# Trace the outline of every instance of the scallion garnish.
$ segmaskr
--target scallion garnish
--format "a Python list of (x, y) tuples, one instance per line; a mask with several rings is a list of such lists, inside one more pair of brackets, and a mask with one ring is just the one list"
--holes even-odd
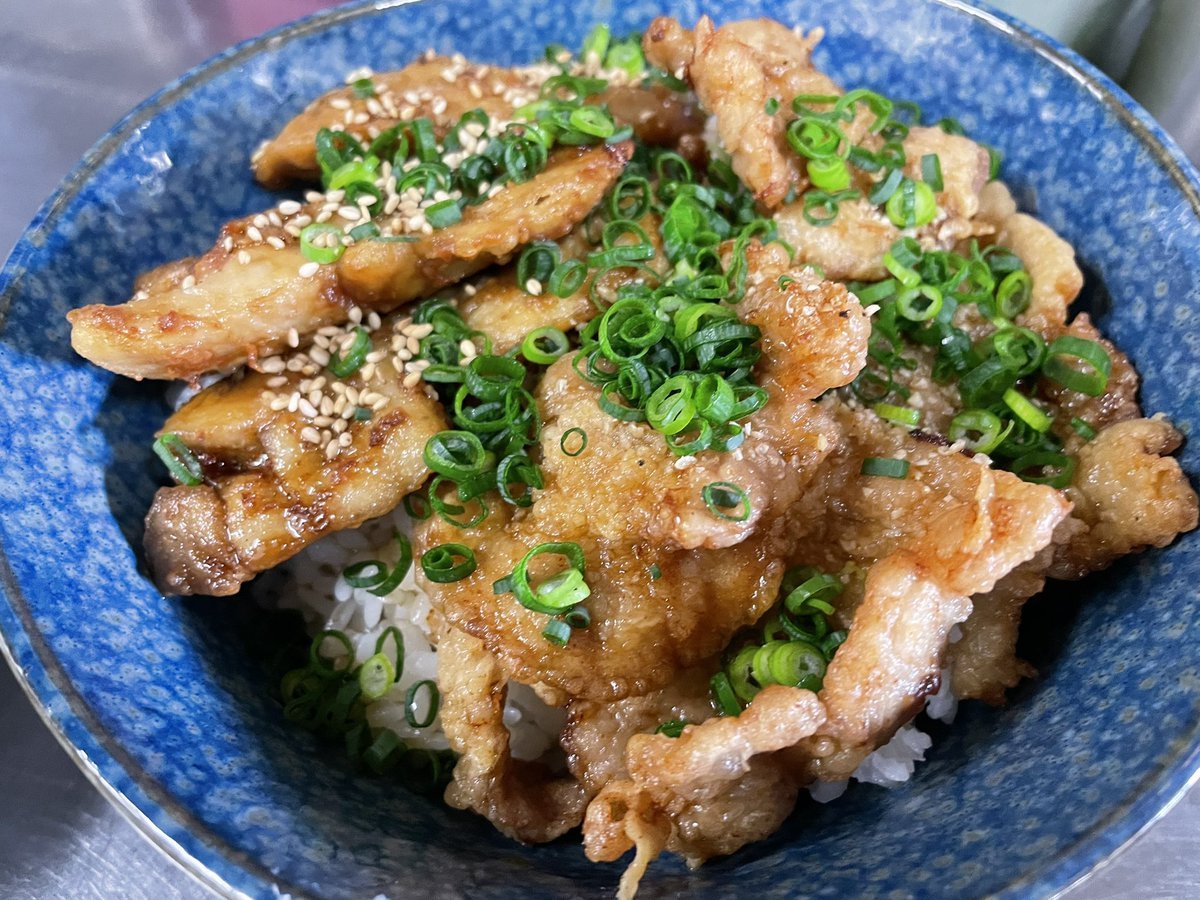
[(1099, 342), (1068, 335), (1063, 335), (1055, 339), (1048, 347), (1045, 361), (1042, 366), (1042, 373), (1069, 389), (1090, 396), (1100, 396), (1104, 394), (1112, 367), (1111, 357)]
[(477, 562), (473, 551), (467, 546), (456, 543), (446, 543), (431, 548), (422, 555), (421, 564), (422, 572), (429, 581), (441, 584), (452, 583), (466, 578), (476, 570)]
[(683, 720), (676, 720), (665, 721), (658, 725), (653, 733), (657, 734), (661, 734), (671, 738), (676, 738), (680, 737), (684, 729), (689, 723)]
[[(406, 693), (404, 713), (406, 722), (410, 727), (419, 729), (429, 727), (436, 718), (440, 704), (440, 692), (435, 682), (429, 679), (423, 679), (412, 684)], [(426, 715), (421, 719), (417, 719), (418, 696), (422, 689), (425, 689), (427, 706)]]
[(384, 653), (376, 653), (362, 664), (358, 671), (358, 681), (363, 697), (369, 701), (378, 700), (387, 694), (390, 690), (396, 675), (395, 669), (390, 659)]
[(314, 222), (305, 227), (300, 234), (300, 249), (306, 259), (321, 264), (329, 264), (337, 261), (341, 256), (345, 248), (342, 242), (342, 229), (331, 224)]
[(921, 422), (921, 411), (907, 406), (899, 406), (882, 402), (874, 404), (873, 411), (884, 420), (908, 429), (916, 428)]
[(906, 478), (910, 469), (910, 463), (906, 460), (887, 457), (868, 457), (863, 460), (860, 470), (862, 475), (887, 477), (897, 479), (902, 479)]
[(560, 448), (564, 454), (570, 457), (577, 457), (587, 448), (588, 438), (586, 431), (579, 427), (573, 427), (565, 431), (560, 439)]
[(711, 514), (723, 520), (740, 522), (748, 520), (752, 509), (749, 496), (742, 488), (729, 482), (713, 482), (704, 486), (701, 493), (704, 503)]
[(203, 483), (203, 469), (199, 460), (178, 435), (167, 432), (158, 436), (152, 446), (153, 451), (163, 463), (177, 483), (188, 486), (196, 486)]
[(371, 346), (371, 340), (369, 332), (364, 328), (357, 326), (354, 330), (354, 337), (350, 346), (344, 353), (340, 350), (336, 350), (330, 353), (330, 360), (327, 367), (331, 373), (340, 379), (349, 377), (359, 370), (365, 362)]

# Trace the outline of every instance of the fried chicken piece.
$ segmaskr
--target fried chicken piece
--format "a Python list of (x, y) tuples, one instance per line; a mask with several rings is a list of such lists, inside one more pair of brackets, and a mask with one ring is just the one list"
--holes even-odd
[(631, 899), (648, 863), (665, 848), (684, 856), (693, 867), (713, 856), (724, 855), (775, 832), (793, 808), (798, 790), (773, 752), (797, 744), (815, 732), (824, 723), (825, 713), (815, 694), (800, 689), (775, 685), (765, 688), (739, 716), (714, 718), (698, 725), (689, 725), (678, 738), (640, 733), (629, 738), (624, 758), (631, 778), (608, 783), (588, 807), (584, 822), (584, 850), (592, 861), (613, 861), (636, 845), (636, 857), (622, 877), (618, 897)]
[[(473, 576), (449, 585), (430, 585), (430, 592), (452, 624), (480, 638), (506, 669), (521, 681), (543, 681), (576, 697), (610, 701), (661, 687), (679, 670), (719, 652), (737, 629), (756, 620), (774, 601), (790, 545), (788, 510), (833, 442), (830, 420), (808, 399), (851, 379), (864, 360), (868, 324), (859, 304), (839, 285), (817, 281), (811, 272), (791, 271), (792, 282), (778, 283), (789, 270), (781, 247), (748, 247), (748, 288), (739, 310), (769, 336), (763, 382), (772, 400), (751, 419), (752, 431), (742, 448), (730, 453), (705, 452), (680, 464), (660, 435), (645, 424), (619, 421), (599, 408), (597, 388), (583, 380), (565, 358), (547, 370), (538, 393), (544, 421), (541, 443), (545, 488), (535, 493), (532, 507), (511, 514), (501, 509), (468, 534), (455, 534), (443, 523), (430, 521), (416, 538), (425, 547), (451, 540), (470, 543), (479, 566)], [(542, 636), (546, 616), (528, 611), (511, 596), (494, 594), (491, 584), (509, 574), (528, 550), (548, 540), (578, 542), (586, 555), (592, 626), (575, 633), (566, 647), (555, 647)], [(705, 507), (702, 488), (716, 480), (737, 483), (752, 500), (744, 521), (717, 518)], [(588, 447), (575, 458), (561, 453), (559, 440), (569, 428), (584, 428)], [(769, 358), (788, 347), (789, 359)]]
[[(897, 728), (919, 711), (925, 698), (938, 688), (938, 672), (950, 629), (968, 617), (971, 595), (990, 591), (1001, 578), (1050, 543), (1056, 525), (1066, 516), (1069, 506), (1056, 490), (1031, 484), (885, 424), (872, 414), (842, 407), (835, 410), (845, 437), (792, 515), (814, 526), (802, 540), (796, 559), (835, 573), (847, 566), (868, 571), (861, 595), (848, 589), (838, 608), (850, 635), (830, 664), (820, 696), (830, 718), (818, 737), (805, 746), (810, 774), (823, 780), (844, 780), (867, 754), (887, 741)], [(910, 471), (903, 479), (861, 475), (864, 458), (907, 458)], [(822, 513), (830, 508), (838, 510), (836, 517)]]
[(1065, 493), (1074, 503), (1074, 517), (1087, 527), (1061, 547), (1049, 572), (1051, 577), (1073, 579), (1106, 567), (1120, 557), (1152, 547), (1165, 547), (1181, 533), (1197, 528), (1198, 498), (1176, 460), (1167, 455), (1178, 449), (1183, 437), (1165, 418), (1146, 419), (1138, 418), (1119, 422), (1101, 431), (1095, 438), (1078, 449), (1078, 470)]
[(486, 817), (497, 829), (510, 838), (531, 844), (553, 840), (580, 823), (587, 800), (583, 786), (570, 776), (556, 776), (541, 762), (514, 759), (509, 750), (510, 735), (503, 721), (508, 678), (480, 641), (456, 629), (446, 628), (438, 643), (438, 682), (442, 695), (441, 720), (450, 747), (460, 755), (445, 796), (447, 804), (458, 809), (471, 809)]
[(646, 144), (675, 149), (694, 163), (705, 159), (705, 149), (702, 137), (706, 118), (692, 92), (672, 90), (664, 85), (612, 85), (596, 96), (596, 102), (607, 106), (618, 126), (628, 125), (633, 129), (635, 138)]
[(268, 189), (278, 189), (294, 181), (319, 181), (321, 173), (316, 154), (316, 137), (319, 130), (336, 126), (366, 145), (381, 132), (405, 121), (426, 117), (432, 122), (435, 134), (441, 139), (468, 110), (481, 109), (494, 119), (509, 119), (516, 106), (537, 99), (538, 87), (532, 70), (512, 69), (458, 61), (442, 56), (417, 61), (400, 70), (370, 75), (373, 91), (365, 97), (353, 86), (348, 85), (323, 94), (287, 123), (275, 137), (263, 143), (251, 160), (256, 179)]
[[(840, 204), (836, 218), (828, 225), (816, 226), (806, 219), (802, 200), (785, 205), (774, 214), (781, 238), (796, 248), (796, 261), (820, 266), (828, 278), (839, 280), (879, 281), (890, 276), (881, 260), (903, 234), (881, 210), (862, 198)], [(935, 195), (941, 214), (931, 223), (916, 230), (915, 237), (927, 249), (946, 249), (971, 236), (991, 233), (996, 227), (986, 221), (973, 219), (980, 210), (980, 197), (990, 171), (987, 150), (965, 137), (946, 134), (937, 128), (913, 127), (904, 141), (906, 156), (905, 173), (920, 181), (922, 157), (935, 153), (942, 168), (944, 188)], [(861, 176), (858, 187), (865, 196), (874, 185), (873, 176)], [(874, 138), (864, 141), (870, 147)]]
[(1020, 323), (1040, 332), (1066, 323), (1068, 307), (1078, 295), (1083, 285), (1083, 275), (1076, 264), (1073, 247), (1046, 225), (1031, 216), (1016, 212), (1005, 220), (994, 241), (999, 245), (1008, 248), (1022, 260), (1032, 279), (1032, 291), (1029, 305), (1020, 318)]
[[(808, 183), (802, 158), (789, 147), (785, 134), (792, 98), (800, 94), (839, 95), (840, 88), (811, 64), (811, 51), (823, 33), (818, 29), (805, 38), (776, 22), (765, 19), (739, 21), (717, 28), (708, 16), (701, 17), (694, 32), (688, 32), (675, 20), (664, 16), (653, 21), (644, 34), (643, 45), (647, 60), (692, 83), (702, 107), (715, 117), (717, 133), (724, 149), (730, 153), (733, 169), (754, 195), (760, 207), (767, 211), (777, 208), (791, 191), (802, 191)], [(768, 114), (765, 108), (772, 98), (780, 103), (779, 112)]]
[[(208, 481), (203, 485), (160, 488), (146, 517), (145, 548), (156, 583), (164, 593), (227, 595), (236, 593), (245, 580), (287, 559), (324, 534), (357, 526), (394, 508), (406, 494), (420, 487), (429, 474), (421, 454), (427, 439), (447, 427), (441, 407), (418, 386), (403, 387), (401, 374), (390, 365), (381, 365), (368, 385), (359, 374), (345, 381), (360, 396), (368, 391), (384, 400), (368, 420), (343, 419), (350, 444), (330, 460), (324, 446), (305, 440), (304, 433), (316, 434), (314, 426), (298, 412), (271, 409), (271, 398), (297, 391), (302, 376), (289, 372), (285, 385), (268, 391), (268, 376), (250, 372), (243, 380), (222, 382), (202, 392), (165, 422), (163, 432), (176, 434), (199, 458)], [(385, 348), (392, 334), (390, 329), (376, 333), (376, 348)]]
[(282, 250), (261, 242), (227, 249), (223, 238), (251, 230), (252, 216), (228, 226), (221, 240), (189, 270), (177, 265), (128, 302), (117, 306), (91, 305), (68, 312), (74, 350), (97, 365), (134, 378), (195, 378), (207, 372), (228, 370), (248, 360), (252, 362), (285, 349), (290, 329), (304, 336), (324, 326), (345, 323), (354, 303), (384, 313), (506, 258), (525, 242), (562, 237), (596, 206), (623, 169), (632, 151), (630, 143), (556, 152), (543, 173), (525, 183), (510, 185), (482, 204), (465, 209), (461, 222), (410, 242), (363, 241), (348, 248), (338, 263), (317, 267), (313, 274), (299, 274), (307, 263), (294, 236), (282, 229), (259, 229), (264, 239), (278, 237)]
[(1016, 656), (1016, 650), (1022, 611), (1026, 601), (1041, 591), (1045, 583), (1045, 573), (1053, 554), (1053, 544), (1002, 578), (990, 592), (973, 596), (971, 614), (960, 624), (961, 638), (947, 647), (945, 663), (951, 672), (953, 694), (960, 699), (979, 699), (995, 706), (1004, 703), (1006, 690), (1016, 686), (1021, 679), (1035, 676), (1037, 670)]

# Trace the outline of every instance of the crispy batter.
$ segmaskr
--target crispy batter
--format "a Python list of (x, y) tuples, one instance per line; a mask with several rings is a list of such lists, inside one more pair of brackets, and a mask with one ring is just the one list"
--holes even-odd
[(454, 628), (445, 629), (438, 644), (438, 681), (442, 695), (441, 722), (450, 745), (460, 756), (444, 798), (451, 807), (473, 810), (486, 817), (506, 836), (524, 842), (543, 842), (552, 840), (580, 823), (587, 800), (583, 787), (571, 776), (554, 776), (544, 763), (514, 759), (509, 752), (509, 733), (502, 720), (508, 679), (480, 641)]
[[(883, 212), (863, 198), (840, 204), (837, 216), (829, 225), (817, 226), (805, 219), (803, 202), (799, 201), (782, 206), (774, 215), (781, 237), (797, 249), (796, 261), (819, 265), (828, 277), (840, 280), (879, 281), (889, 276), (881, 260), (894, 243), (904, 235)], [(938, 206), (943, 214), (914, 233), (924, 247), (946, 249), (971, 236), (991, 233), (995, 226), (983, 220), (973, 221), (981, 206), (980, 195), (987, 181), (989, 159), (986, 150), (965, 137), (946, 134), (937, 128), (913, 127), (904, 142), (907, 162), (904, 169), (910, 177), (921, 179), (921, 159), (928, 154), (937, 154), (942, 168), (944, 189), (936, 194)], [(872, 176), (860, 177), (859, 188), (865, 196), (873, 185)]]
[[(510, 185), (485, 203), (465, 209), (460, 223), (432, 233), (415, 244), (371, 241), (357, 243), (348, 248), (335, 267), (345, 292), (362, 305), (385, 309), (429, 292), (429, 287), (414, 295), (413, 283), (428, 285), (435, 278), (445, 285), (495, 262), (504, 261), (518, 248), (532, 241), (561, 239), (596, 206), (624, 169), (632, 154), (631, 142), (580, 150), (566, 149), (554, 153), (544, 172), (530, 181)], [(445, 277), (446, 269), (462, 268), (454, 277)]]
[[(644, 424), (620, 422), (599, 408), (596, 388), (581, 379), (566, 358), (548, 369), (538, 395), (545, 423), (541, 442), (545, 489), (536, 493), (533, 506), (508, 518), (507, 510), (495, 511), (480, 528), (452, 537), (447, 525), (431, 521), (417, 538), (425, 547), (453, 539), (472, 544), (479, 567), (470, 578), (429, 588), (451, 623), (480, 638), (516, 678), (547, 683), (577, 697), (608, 701), (662, 687), (678, 671), (718, 652), (738, 628), (756, 620), (773, 602), (791, 544), (787, 511), (833, 441), (830, 421), (808, 399), (852, 378), (864, 359), (868, 325), (860, 307), (841, 286), (816, 281), (812, 274), (792, 271), (793, 281), (779, 287), (779, 276), (788, 271), (780, 248), (748, 248), (748, 291), (738, 310), (768, 334), (762, 381), (773, 399), (751, 421), (753, 431), (742, 448), (732, 453), (705, 452), (679, 465), (660, 435)], [(526, 551), (545, 541), (579, 542), (588, 561), (592, 626), (574, 635), (566, 648), (553, 647), (541, 636), (546, 617), (526, 610), (510, 595), (494, 595), (492, 583), (509, 574)], [(739, 484), (754, 501), (745, 522), (718, 518), (706, 509), (701, 489), (715, 480)], [(577, 457), (565, 456), (558, 447), (563, 432), (579, 426), (588, 434), (588, 448)], [(652, 578), (651, 565), (658, 565), (662, 577)]]
[[(373, 136), (404, 121), (422, 117), (430, 119), (440, 139), (466, 112), (478, 108), (497, 118), (509, 118), (513, 110), (512, 93), (536, 96), (536, 88), (528, 71), (475, 64), (459, 65), (446, 56), (416, 62), (398, 71), (374, 74), (371, 79), (377, 89), (371, 97), (361, 97), (352, 86), (335, 89), (314, 100), (273, 138), (263, 143), (252, 161), (255, 177), (267, 188), (278, 189), (293, 181), (318, 181), (321, 171), (316, 158), (316, 135), (321, 128), (339, 127), (356, 138), (369, 143)], [(443, 77), (448, 71), (455, 74), (449, 81)]]
[[(716, 28), (711, 19), (704, 15), (690, 34), (674, 19), (663, 17), (651, 22), (642, 41), (648, 60), (674, 74), (683, 73), (693, 86), (702, 106), (716, 118), (716, 128), (724, 149), (731, 153), (732, 167), (765, 211), (778, 207), (790, 191), (802, 191), (808, 184), (802, 160), (787, 144), (785, 133), (792, 98), (799, 94), (841, 94), (841, 89), (811, 64), (811, 50), (822, 34), (818, 30), (805, 39), (777, 22), (765, 19), (740, 21)], [(780, 110), (770, 115), (764, 109), (771, 99), (779, 100)]]
[(1066, 322), (1068, 308), (1082, 290), (1083, 276), (1076, 264), (1073, 248), (1046, 225), (1031, 216), (1021, 213), (1016, 213), (1005, 219), (996, 237), (996, 243), (1011, 250), (1022, 260), (1032, 279), (1032, 292), (1029, 306), (1022, 315), (1021, 323), (1040, 332)]
[[(290, 328), (305, 336), (321, 327), (346, 322), (352, 302), (384, 313), (505, 258), (526, 241), (560, 238), (593, 209), (622, 170), (632, 150), (628, 143), (555, 154), (544, 172), (527, 182), (510, 186), (482, 204), (467, 209), (459, 223), (408, 243), (370, 241), (349, 247), (337, 265), (321, 266), (312, 277), (298, 274), (305, 261), (295, 237), (280, 231), (283, 250), (262, 244), (227, 251), (221, 240), (188, 271), (178, 266), (151, 284), (146, 293), (118, 306), (90, 305), (69, 312), (74, 350), (97, 365), (134, 378), (192, 378), (267, 356), (284, 349)], [(238, 234), (248, 229), (249, 217), (237, 223)], [(249, 253), (248, 263), (238, 263), (237, 253)], [(194, 277), (194, 283), (185, 287), (185, 277)]]
[(1065, 492), (1075, 505), (1074, 514), (1087, 528), (1061, 547), (1049, 572), (1052, 577), (1073, 579), (1108, 566), (1119, 557), (1151, 547), (1165, 547), (1178, 535), (1197, 527), (1197, 497), (1177, 461), (1168, 455), (1179, 447), (1183, 437), (1168, 421), (1158, 418), (1124, 420), (1105, 429), (1078, 450), (1078, 466), (1073, 482)]
[(972, 597), (972, 612), (960, 626), (961, 638), (947, 648), (946, 663), (952, 674), (952, 691), (960, 699), (980, 699), (995, 706), (1004, 703), (1006, 690), (1015, 686), (1021, 679), (1032, 677), (1037, 673), (1032, 666), (1015, 655), (1022, 610), (1026, 601), (1041, 591), (1045, 583), (1045, 572), (1054, 552), (1051, 545), (1001, 579), (991, 591)]
[(614, 861), (636, 844), (638, 856), (623, 877), (618, 897), (631, 898), (647, 863), (663, 849), (671, 849), (696, 865), (713, 856), (724, 855), (776, 831), (794, 805), (798, 788), (773, 752), (794, 745), (813, 734), (824, 722), (824, 709), (813, 693), (775, 684), (762, 690), (740, 716), (716, 718), (686, 727), (679, 738), (638, 733), (629, 739), (625, 755), (630, 779), (610, 782), (589, 805), (584, 822), (584, 850), (592, 861)]
[[(302, 442), (301, 432), (307, 424), (296, 412), (273, 411), (264, 395), (267, 377), (252, 373), (239, 382), (223, 382), (206, 389), (167, 421), (162, 431), (177, 434), (201, 460), (209, 482), (201, 486), (160, 488), (146, 517), (145, 549), (157, 584), (166, 593), (227, 595), (236, 593), (245, 580), (287, 559), (324, 534), (357, 526), (394, 508), (406, 494), (418, 488), (429, 474), (421, 455), (426, 440), (447, 426), (441, 408), (419, 387), (403, 387), (401, 374), (383, 365), (369, 387), (389, 402), (367, 422), (350, 421), (345, 433), (352, 435), (352, 445), (330, 461), (323, 448)], [(294, 391), (300, 376), (289, 374), (283, 393)], [(386, 346), (389, 330), (376, 343)], [(361, 390), (361, 377), (349, 381)]]
[[(844, 780), (869, 752), (888, 740), (897, 728), (919, 711), (925, 698), (937, 689), (939, 666), (950, 628), (970, 613), (970, 595), (991, 590), (999, 579), (1047, 545), (1069, 506), (1055, 490), (1025, 482), (884, 424), (871, 413), (843, 408), (837, 412), (845, 438), (793, 515), (813, 525), (796, 558), (831, 572), (867, 570), (862, 592), (848, 590), (839, 608), (850, 635), (830, 665), (820, 696), (828, 709), (829, 723), (805, 750), (812, 756), (809, 771), (822, 780)], [(859, 475), (865, 457), (907, 458), (912, 469), (904, 480)], [(838, 516), (821, 514), (828, 509), (838, 509)]]

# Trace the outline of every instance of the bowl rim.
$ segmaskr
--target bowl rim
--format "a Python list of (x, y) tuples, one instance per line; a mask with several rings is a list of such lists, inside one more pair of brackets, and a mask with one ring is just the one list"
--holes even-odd
[[(248, 897), (264, 893), (304, 896), (305, 892), (284, 884), (259, 861), (231, 846), (157, 784), (106, 730), (68, 678), (38, 630), (0, 542), (0, 653), (42, 721), (91, 783), (150, 842), (199, 883), (227, 897)], [(145, 99), (110, 128), (85, 154), (38, 210), (0, 269), (0, 332), (20, 285), (27, 261), (53, 228), (60, 213), (133, 132), (192, 91), (258, 53), (353, 20), (405, 6), (439, 0), (353, 0), (345, 5), (319, 11), (235, 44), (195, 66)], [(1198, 721), (1185, 744), (1143, 780), (1143, 788), (1069, 845), (1054, 863), (1009, 881), (993, 896), (1062, 895), (1108, 864), (1166, 814), (1200, 778), (1200, 725)], [(1034, 53), (1083, 86), (1127, 128), (1166, 171), (1200, 219), (1200, 175), (1176, 143), (1134, 99), (1084, 58), (1039, 30), (978, 0), (925, 0), (930, 3), (978, 20)], [(92, 740), (100, 752), (95, 760), (72, 737), (72, 731)], [(161, 823), (164, 819), (181, 828), (186, 838), (174, 839)], [(142, 796), (135, 800), (116, 784), (120, 780)]]

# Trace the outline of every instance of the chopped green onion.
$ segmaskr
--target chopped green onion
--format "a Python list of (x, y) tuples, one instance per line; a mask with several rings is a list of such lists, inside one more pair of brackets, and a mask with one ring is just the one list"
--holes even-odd
[[(430, 679), (424, 679), (413, 684), (406, 693), (404, 713), (406, 722), (410, 727), (419, 729), (429, 727), (435, 719), (439, 710), (440, 702), (440, 692), (435, 682)], [(424, 718), (420, 720), (417, 719), (418, 694), (422, 688), (426, 689), (428, 709)]]
[(446, 543), (431, 548), (424, 553), (421, 560), (422, 571), (428, 580), (435, 583), (444, 584), (456, 582), (469, 576), (476, 570), (477, 562), (473, 551), (467, 546), (456, 543)]
[(938, 210), (933, 189), (924, 182), (917, 182), (906, 178), (901, 181), (899, 188), (886, 202), (885, 209), (888, 219), (898, 228), (920, 227), (929, 223), (936, 217)]
[[(353, 664), (354, 656), (354, 648), (349, 638), (342, 631), (330, 629), (318, 633), (310, 644), (309, 651), (310, 668), (317, 673), (326, 677), (345, 671)], [(332, 640), (339, 645), (343, 652), (332, 660), (323, 653), (323, 648), (326, 640)], [(347, 659), (345, 666), (341, 670), (337, 666), (337, 659)]]
[(556, 646), (561, 647), (566, 646), (571, 635), (572, 629), (564, 620), (553, 618), (549, 620), (542, 633), (545, 639)]
[(564, 299), (571, 296), (581, 289), (587, 277), (587, 266), (579, 260), (563, 260), (555, 267), (546, 283), (546, 287), (553, 295)]
[[(1064, 335), (1055, 339), (1049, 346), (1046, 359), (1042, 366), (1042, 373), (1067, 388), (1089, 396), (1100, 396), (1104, 394), (1112, 367), (1112, 360), (1103, 346), (1098, 342), (1069, 335)], [(1082, 372), (1076, 365), (1081, 363), (1085, 368)]]
[(1006, 427), (999, 417), (990, 411), (979, 409), (971, 409), (958, 414), (951, 421), (948, 431), (948, 438), (953, 442), (962, 441), (967, 449), (975, 453), (990, 454), (1001, 444), (1013, 429), (1014, 423), (1009, 421)]
[(177, 483), (188, 486), (197, 486), (203, 483), (203, 470), (200, 462), (179, 436), (173, 433), (167, 432), (160, 435), (153, 443), (152, 449), (164, 464)]
[(405, 496), (403, 502), (403, 507), (407, 515), (414, 520), (421, 521), (428, 519), (433, 513), (427, 496), (418, 490)]
[(717, 672), (710, 681), (710, 689), (716, 710), (723, 716), (738, 716), (742, 710), (742, 706), (731, 685), (729, 677), (723, 672)]
[[(588, 442), (588, 437), (586, 431), (579, 427), (574, 427), (565, 431), (560, 440), (560, 448), (564, 454), (570, 457), (576, 457), (583, 453), (587, 446)], [(572, 445), (573, 449), (568, 449), (568, 444)], [(570, 440), (577, 437), (576, 441)]]
[[(1034, 483), (1043, 484), (1059, 489), (1067, 488), (1072, 482), (1077, 464), (1075, 457), (1056, 452), (1046, 451), (1035, 451), (1019, 457), (1012, 463), (1011, 470), (1025, 481)], [(1035, 470), (1041, 474), (1032, 474)]]
[(934, 192), (941, 192), (944, 188), (942, 171), (939, 156), (935, 153), (922, 155), (921, 163), (922, 179)]
[(1010, 388), (1004, 392), (1002, 397), (1004, 404), (1022, 421), (1031, 428), (1040, 433), (1048, 432), (1053, 423), (1053, 418), (1038, 407), (1028, 398), (1014, 389)]
[(358, 682), (364, 698), (370, 701), (378, 700), (389, 692), (395, 679), (395, 669), (390, 659), (382, 653), (376, 653), (362, 664), (358, 673)]
[(452, 199), (447, 199), (435, 203), (424, 209), (424, 216), (427, 223), (434, 229), (443, 229), (459, 222), (462, 218), (462, 210), (457, 201)]
[(339, 379), (349, 377), (359, 370), (365, 362), (371, 346), (371, 340), (369, 332), (364, 328), (357, 326), (354, 330), (354, 337), (350, 347), (343, 356), (341, 350), (332, 351), (327, 366), (328, 370)]
[(1094, 439), (1097, 435), (1097, 430), (1080, 417), (1073, 417), (1071, 421), (1072, 428), (1086, 441)]
[(337, 261), (342, 255), (345, 248), (342, 242), (342, 229), (331, 224), (313, 222), (300, 231), (300, 247), (302, 255), (308, 260), (322, 264), (329, 264)]
[(688, 723), (683, 720), (669, 720), (663, 722), (657, 726), (654, 732), (656, 734), (661, 734), (671, 738), (679, 738)]
[[(590, 590), (584, 578), (586, 564), (582, 549), (576, 542), (547, 542), (535, 546), (519, 562), (510, 576), (509, 589), (523, 606), (533, 611), (556, 616), (590, 595)], [(560, 555), (566, 557), (570, 567), (542, 583), (536, 590), (530, 585), (527, 567), (535, 557), (544, 554)]]
[(845, 190), (850, 187), (851, 179), (849, 168), (844, 160), (836, 156), (827, 158), (810, 160), (807, 166), (807, 175), (814, 186), (823, 191), (834, 192)]
[(455, 480), (462, 480), (472, 475), (478, 474), (486, 468), (488, 463), (488, 454), (477, 435), (466, 431), (444, 431), (435, 435), (428, 440), (424, 450), (423, 457), (427, 466), (436, 473)]
[(996, 288), (996, 306), (999, 313), (1006, 318), (1013, 319), (1027, 308), (1031, 299), (1032, 287), (1032, 280), (1027, 271), (1022, 269), (1008, 273)]
[(909, 429), (916, 428), (921, 422), (921, 411), (907, 406), (899, 406), (881, 402), (875, 404), (872, 408), (875, 413), (886, 421)]
[(658, 581), (662, 576), (662, 572), (661, 567), (657, 564), (652, 564), (649, 570), (650, 576), (652, 581)]
[(547, 326), (532, 330), (524, 339), (521, 346), (521, 354), (532, 363), (539, 365), (550, 365), (569, 350), (570, 344), (566, 335), (559, 329)]
[(863, 460), (860, 471), (861, 475), (887, 477), (897, 479), (905, 479), (910, 469), (910, 464), (907, 460), (884, 457), (868, 457)]
[(780, 100), (775, 97), (771, 97), (766, 102), (764, 106), (764, 113), (769, 116), (773, 116), (780, 110)]
[[(748, 519), (752, 509), (749, 497), (743, 489), (737, 485), (727, 482), (711, 482), (702, 489), (702, 497), (709, 512), (718, 518), (729, 521), (742, 522)], [(730, 509), (738, 511), (732, 515), (725, 511)]]

